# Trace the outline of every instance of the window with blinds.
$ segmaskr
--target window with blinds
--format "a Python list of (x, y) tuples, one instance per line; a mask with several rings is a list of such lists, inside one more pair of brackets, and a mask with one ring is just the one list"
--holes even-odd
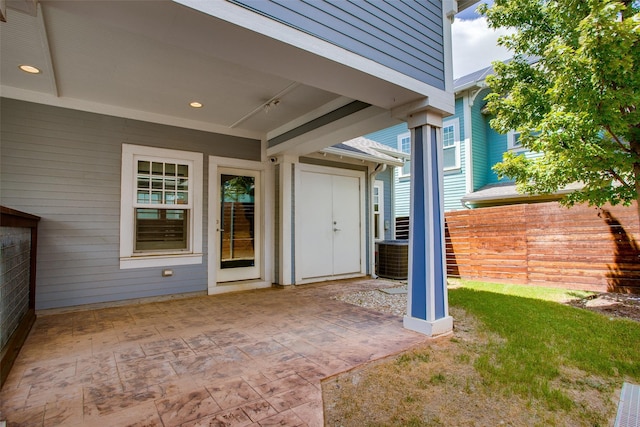
[(190, 205), (189, 164), (162, 161), (141, 158), (137, 158), (136, 165), (136, 192), (134, 237), (135, 235), (134, 252), (165, 251), (181, 251), (189, 249), (189, 229)]
[(202, 251), (203, 229), (203, 153), (122, 143), (122, 159), (120, 197), (120, 269), (159, 267), (165, 267), (173, 265), (201, 264), (203, 257)]

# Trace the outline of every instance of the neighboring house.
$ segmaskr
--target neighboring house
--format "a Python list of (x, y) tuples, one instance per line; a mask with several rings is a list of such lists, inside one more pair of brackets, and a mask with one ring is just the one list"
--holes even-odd
[[(570, 187), (554, 195), (540, 196), (523, 195), (517, 192), (513, 180), (499, 179), (492, 167), (502, 160), (503, 154), (508, 151), (515, 151), (527, 156), (536, 156), (518, 144), (519, 135), (515, 132), (501, 134), (492, 129), (489, 123), (492, 117), (486, 112), (484, 99), (490, 90), (485, 83), (485, 78), (493, 72), (492, 66), (483, 69), (454, 80), (455, 100), (455, 113), (443, 119), (443, 159), (444, 207), (446, 211), (487, 206), (518, 203), (527, 203), (553, 200), (559, 198), (561, 194), (574, 188)], [(396, 169), (394, 184), (394, 202), (398, 237), (406, 238), (407, 234), (410, 200), (410, 161), (402, 168)], [(365, 136), (370, 139), (410, 154), (411, 146), (411, 136), (406, 123), (401, 123)]]
[[(461, 208), (460, 199), (465, 193), (467, 168), (465, 158), (465, 148), (461, 142), (461, 136), (460, 121), (457, 116), (461, 103), (456, 99), (456, 115), (448, 117), (443, 120), (443, 170), (444, 194), (444, 207), (445, 211)], [(408, 158), (404, 165), (395, 169), (393, 190), (395, 219), (394, 223), (395, 231), (395, 237), (402, 239), (407, 239), (409, 234), (411, 162)], [(365, 137), (408, 154), (411, 152), (411, 134), (406, 124), (402, 123), (367, 135)]]
[(485, 97), (491, 92), (484, 80), (494, 72), (491, 66), (454, 80), (454, 87), (456, 95), (456, 112), (454, 116), (461, 125), (461, 144), (465, 165), (465, 186), (448, 187), (445, 178), (445, 198), (458, 200), (460, 204), (454, 209), (494, 206), (521, 203), (530, 203), (557, 200), (563, 194), (578, 187), (570, 186), (559, 192), (551, 195), (531, 195), (518, 193), (514, 181), (505, 178), (500, 179), (492, 168), (498, 163), (502, 161), (504, 153), (511, 151), (530, 157), (536, 157), (540, 153), (530, 152), (519, 143), (519, 133), (513, 131), (501, 135), (490, 126), (490, 121), (493, 117), (486, 110)]
[(6, 22), (0, 22), (1, 64), (1, 205), (41, 216), (38, 245), (36, 309), (195, 292), (215, 293), (367, 275), (373, 272), (374, 175), (395, 159), (348, 157), (326, 147), (403, 122), (414, 130), (417, 150), (411, 158), (421, 166), (411, 179), (415, 188), (438, 190), (422, 192), (416, 203), (415, 255), (409, 289), (410, 310), (404, 325), (430, 335), (451, 330), (446, 299), (442, 213), (436, 155), (444, 117), (454, 113), (450, 28), (452, 15), (476, 1), (383, 2), (215, 1), (182, 0), (159, 2), (81, 2), (24, 0), (7, 2)]
[[(446, 211), (460, 208), (460, 198), (452, 193), (453, 189), (465, 188), (465, 180), (466, 166), (463, 147), (460, 140), (461, 130), (457, 116), (459, 103), (456, 99), (456, 115), (448, 117), (443, 120), (443, 150), (444, 206)], [(370, 134), (365, 137), (409, 154), (411, 149), (411, 135), (405, 122)], [(408, 158), (403, 167), (395, 170), (395, 211), (396, 217), (408, 217), (410, 205), (409, 201), (410, 191), (411, 163)]]

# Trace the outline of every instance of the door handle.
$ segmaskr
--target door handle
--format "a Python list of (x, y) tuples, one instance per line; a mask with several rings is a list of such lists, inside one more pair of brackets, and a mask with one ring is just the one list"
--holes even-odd
[(334, 233), (336, 231), (341, 231), (341, 229), (335, 228), (333, 229)]

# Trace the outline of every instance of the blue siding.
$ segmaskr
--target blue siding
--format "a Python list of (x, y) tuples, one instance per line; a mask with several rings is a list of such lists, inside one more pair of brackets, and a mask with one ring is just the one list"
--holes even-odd
[(473, 167), (474, 172), (473, 181), (473, 192), (487, 184), (487, 175), (486, 171), (489, 166), (489, 159), (487, 133), (490, 128), (487, 117), (481, 111), (487, 103), (482, 99), (489, 93), (489, 89), (484, 89), (475, 99), (474, 105), (471, 108), (472, 130), (472, 137)]
[(432, 147), (425, 147), (422, 127), (416, 127), (415, 132), (415, 143), (412, 147), (412, 156), (415, 160), (414, 172), (418, 178), (415, 184), (416, 200), (411, 211), (415, 218), (410, 229), (410, 240), (413, 262), (411, 262), (410, 285), (412, 291), (410, 316), (426, 320), (427, 310), (426, 304), (427, 298), (427, 285), (429, 277), (427, 270), (428, 240), (428, 228), (426, 223), (433, 215), (427, 215), (426, 209), (434, 200), (425, 200), (425, 187), (430, 181), (431, 176), (426, 175), (423, 159), (426, 155), (424, 151)]
[(507, 151), (507, 136), (499, 133), (489, 126), (488, 122), (491, 117), (487, 115), (487, 162), (485, 170), (485, 184), (494, 184), (500, 182), (506, 182), (510, 180), (499, 180), (497, 175), (493, 170), (493, 165), (503, 160), (503, 153)]
[(451, 122), (454, 118), (458, 120), (458, 142), (460, 153), (460, 169), (457, 170), (445, 171), (443, 184), (444, 188), (444, 205), (445, 211), (456, 210), (462, 209), (463, 207), (460, 201), (462, 197), (466, 194), (466, 148), (464, 142), (464, 126), (463, 103), (462, 98), (457, 98), (455, 104), (455, 112), (454, 116), (449, 117), (444, 120), (444, 125)]
[[(487, 184), (501, 183), (508, 182), (513, 182), (514, 180), (506, 178), (499, 180), (497, 175), (493, 170), (493, 166), (503, 160), (504, 153), (508, 151), (508, 139), (507, 135), (499, 133), (489, 126), (488, 121), (492, 117), (487, 117), (487, 127), (488, 160), (487, 169), (485, 173), (485, 177)], [(517, 152), (523, 154), (528, 158), (534, 158), (540, 156), (540, 153), (535, 152), (531, 152), (527, 150), (520, 150)]]
[[(490, 91), (486, 88), (477, 97), (471, 112), (473, 124), (473, 137), (472, 142), (473, 146), (474, 176), (474, 191), (479, 189), (484, 186), (498, 183), (513, 182), (509, 179), (504, 179), (500, 180), (497, 175), (493, 170), (493, 166), (503, 160), (504, 153), (508, 151), (508, 146), (507, 135), (499, 133), (490, 126), (490, 122), (492, 116), (481, 113), (486, 103), (483, 99)], [(534, 157), (540, 154), (528, 152), (522, 152), (528, 157)]]
[(465, 129), (464, 106), (464, 102), (462, 97), (457, 97), (455, 100), (455, 112), (453, 117), (457, 117), (459, 119), (460, 127), (460, 133), (459, 133), (461, 141), (463, 144), (466, 136)]
[(406, 123), (401, 123), (391, 127), (363, 136), (366, 138), (391, 147), (396, 149), (400, 149), (397, 145), (397, 136), (404, 133), (408, 132), (408, 128)]
[[(459, 122), (460, 169), (444, 172), (444, 198), (445, 210), (457, 210), (462, 208), (460, 200), (466, 193), (466, 155), (464, 143), (464, 134), (463, 103), (461, 98), (456, 100), (456, 111), (455, 115), (445, 119), (445, 123), (453, 118), (458, 118)], [(395, 177), (396, 181), (395, 196), (395, 217), (406, 217), (410, 215), (410, 177), (398, 177), (398, 168), (395, 168)], [(399, 149), (397, 145), (398, 135), (408, 132), (408, 128), (405, 122), (367, 135), (364, 137), (394, 148)]]
[(376, 1), (372, 2), (347, 0), (336, 2), (316, 0), (231, 0), (232, 2), (290, 26), (440, 89), (444, 89), (444, 60), (442, 6), (440, 1), (430, 0), (422, 2), (398, 0), (391, 2)]
[[(394, 205), (395, 217), (408, 217), (410, 214), (409, 210), (410, 198), (410, 177), (404, 177), (400, 178), (398, 175), (399, 168), (394, 168), (394, 178), (395, 184), (394, 195), (395, 201)], [(364, 136), (366, 138), (394, 148), (399, 149), (397, 143), (398, 135), (408, 132), (408, 128), (406, 123), (400, 123), (400, 124), (372, 133)]]

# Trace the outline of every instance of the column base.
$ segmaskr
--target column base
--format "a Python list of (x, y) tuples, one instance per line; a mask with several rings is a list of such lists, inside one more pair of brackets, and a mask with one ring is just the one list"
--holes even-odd
[(403, 323), (404, 328), (411, 330), (433, 337), (449, 333), (453, 331), (453, 319), (450, 315), (434, 321), (429, 321), (408, 316), (404, 316)]

